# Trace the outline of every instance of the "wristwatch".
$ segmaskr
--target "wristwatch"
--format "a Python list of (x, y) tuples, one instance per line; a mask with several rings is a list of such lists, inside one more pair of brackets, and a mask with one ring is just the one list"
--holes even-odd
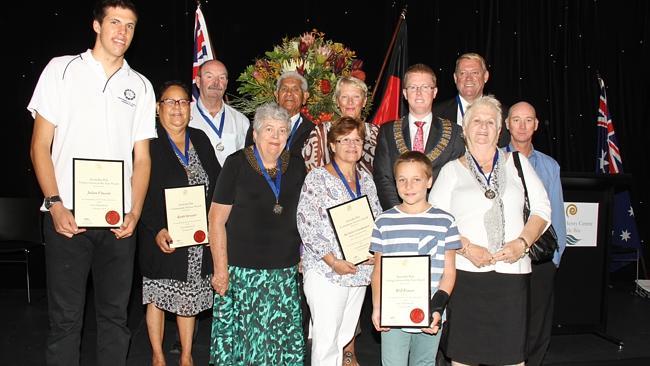
[(44, 206), (48, 211), (55, 203), (59, 202), (62, 202), (62, 200), (60, 196), (56, 195), (52, 196), (46, 197), (44, 199)]

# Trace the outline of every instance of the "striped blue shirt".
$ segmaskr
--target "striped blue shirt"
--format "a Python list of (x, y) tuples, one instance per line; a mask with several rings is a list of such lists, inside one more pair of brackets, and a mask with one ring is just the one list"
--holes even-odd
[(376, 218), (371, 241), (370, 251), (379, 252), (386, 256), (399, 255), (431, 255), (431, 295), (437, 290), (444, 268), (444, 262), (445, 250), (461, 249), (460, 236), (453, 216), (443, 210), (433, 207), (421, 213), (415, 214), (408, 214), (401, 211), (396, 206), (385, 211)]

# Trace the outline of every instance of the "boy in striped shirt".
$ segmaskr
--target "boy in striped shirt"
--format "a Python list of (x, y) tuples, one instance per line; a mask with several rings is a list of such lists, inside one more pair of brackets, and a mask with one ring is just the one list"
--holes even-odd
[[(440, 327), (445, 306), (455, 283), (455, 250), (461, 248), (460, 238), (454, 218), (451, 214), (431, 206), (427, 199), (427, 193), (433, 183), (431, 162), (426, 155), (416, 151), (410, 151), (401, 155), (395, 162), (394, 173), (398, 193), (403, 202), (379, 215), (375, 221), (370, 250), (375, 253), (375, 266), (372, 276), (372, 285), (373, 307), (372, 320), (376, 329), (381, 332), (382, 366), (404, 365), (434, 365), (440, 339)], [(429, 327), (418, 329), (405, 328), (401, 329), (380, 327), (380, 276), (382, 255), (429, 255), (431, 259), (431, 293), (434, 294), (431, 300), (432, 321)]]

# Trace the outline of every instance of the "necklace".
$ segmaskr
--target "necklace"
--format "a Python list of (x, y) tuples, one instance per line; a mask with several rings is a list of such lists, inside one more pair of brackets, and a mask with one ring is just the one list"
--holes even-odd
[[(432, 150), (426, 155), (432, 162), (435, 161), (446, 148), (450, 141), (452, 133), (452, 125), (450, 121), (446, 119), (438, 118), (440, 122), (440, 134), (439, 139)], [(404, 119), (393, 121), (393, 132), (398, 151), (401, 155), (409, 150), (406, 145), (402, 128), (402, 123), (404, 123)]]
[(478, 162), (467, 149), (465, 156), (468, 166), (473, 174), (477, 180), (479, 184), (484, 191), (484, 196), (490, 200), (495, 198), (499, 189), (499, 184), (497, 179), (492, 180), (492, 175), (496, 172), (498, 176), (498, 172), (499, 167), (498, 160), (498, 150), (494, 153), (492, 164), (492, 169), (487, 177), (478, 163)]

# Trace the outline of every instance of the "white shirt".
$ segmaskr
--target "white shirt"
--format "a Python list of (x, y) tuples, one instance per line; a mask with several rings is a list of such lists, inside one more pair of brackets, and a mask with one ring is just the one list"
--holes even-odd
[[(457, 104), (457, 124), (462, 127), (463, 123), (463, 113), (461, 113), (461, 108)], [(459, 98), (461, 102), (462, 108), (462, 112), (466, 113), (467, 109), (470, 105), (470, 103), (464, 99), (461, 95), (458, 95)]]
[(155, 122), (155, 97), (152, 85), (146, 78), (134, 70), (124, 61), (121, 68), (108, 78), (101, 64), (92, 57), (91, 49), (82, 54), (57, 57), (52, 59), (45, 68), (40, 77), (27, 108), (34, 118), (37, 113), (54, 125), (55, 129), (51, 153), (59, 194), (66, 208), (73, 209), (73, 158), (124, 160), (124, 209), (127, 214), (131, 209), (131, 179), (133, 167), (132, 154), (135, 142), (156, 137)]
[[(291, 132), (298, 121), (301, 117), (300, 113), (298, 113), (290, 118), (290, 122), (289, 131)], [(305, 122), (301, 120), (300, 123)]]
[(431, 127), (433, 117), (432, 113), (430, 113), (422, 119), (418, 119), (411, 114), (410, 113), (408, 117), (409, 121), (409, 131), (410, 135), (411, 147), (414, 147), (415, 137), (418, 129), (414, 122), (418, 121), (422, 121), (426, 123), (422, 126), (423, 130), (423, 146), (426, 148), (428, 138)]
[[(455, 218), (460, 235), (467, 238), (474, 244), (487, 247), (487, 232), (483, 222), (483, 216), (492, 206), (493, 201), (485, 197), (483, 190), (467, 168), (461, 164), (460, 160), (456, 159), (447, 163), (442, 167), (429, 195), (429, 203), (452, 214)], [(506, 179), (503, 183), (505, 187), (502, 198), (505, 227), (504, 232), (504, 243), (518, 238), (524, 226), (523, 216), (524, 198), (524, 190), (511, 154), (508, 154), (508, 160), (504, 166)], [(537, 215), (550, 223), (551, 207), (543, 184), (526, 158), (520, 154), (522, 169), (526, 181), (530, 203), (531, 215)], [(493, 265), (488, 265), (479, 268), (475, 266), (466, 257), (456, 254), (456, 269), (473, 272), (482, 272), (495, 271), (499, 273), (507, 273), (522, 274), (531, 272), (531, 259), (527, 256), (511, 264), (501, 261)]]
[[(198, 102), (193, 104), (191, 111), (192, 115), (189, 126), (202, 130), (208, 136), (215, 151), (216, 157), (222, 167), (225, 161), (228, 156), (244, 147), (246, 135), (250, 125), (248, 118), (240, 112), (227, 104), (223, 103), (220, 111), (213, 117), (205, 107), (199, 97)], [(208, 118), (215, 127), (219, 128), (222, 116), (225, 112), (224, 123), (221, 137), (218, 136), (216, 132), (204, 118)]]

